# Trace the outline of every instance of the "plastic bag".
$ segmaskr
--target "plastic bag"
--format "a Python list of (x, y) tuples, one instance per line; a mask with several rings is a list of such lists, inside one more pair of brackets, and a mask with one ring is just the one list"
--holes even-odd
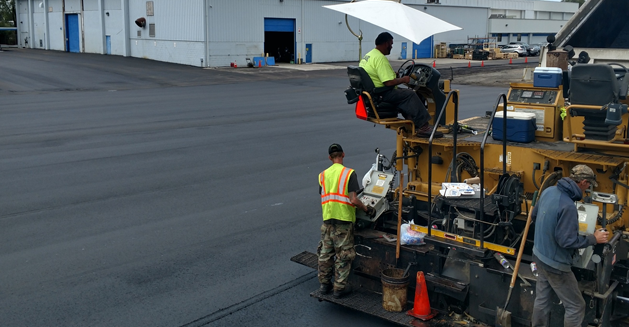
[(362, 185), (364, 189), (365, 187), (371, 183), (371, 173), (377, 169), (377, 167), (375, 163), (371, 165), (372, 166), (364, 176), (362, 180)]
[(423, 240), (425, 234), (420, 232), (415, 231), (410, 228), (410, 224), (406, 223), (401, 225), (400, 234), (401, 232), (400, 240), (400, 244), (405, 245), (420, 245), (425, 244)]

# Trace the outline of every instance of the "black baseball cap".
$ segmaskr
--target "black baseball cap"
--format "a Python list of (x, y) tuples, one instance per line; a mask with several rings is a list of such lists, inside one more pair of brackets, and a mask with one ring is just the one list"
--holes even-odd
[(343, 152), (343, 150), (340, 144), (334, 143), (329, 146), (329, 151), (328, 151), (330, 155), (335, 152)]

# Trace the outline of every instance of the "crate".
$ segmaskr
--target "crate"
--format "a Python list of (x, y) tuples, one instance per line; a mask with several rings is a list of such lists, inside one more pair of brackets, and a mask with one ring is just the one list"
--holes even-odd
[(447, 45), (445, 42), (441, 42), (440, 44), (435, 45), (434, 50), (434, 57), (437, 58), (446, 58), (448, 52)]

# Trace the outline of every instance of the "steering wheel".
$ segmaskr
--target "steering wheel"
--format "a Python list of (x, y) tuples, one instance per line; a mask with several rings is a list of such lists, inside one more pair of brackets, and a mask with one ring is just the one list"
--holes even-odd
[(620, 85), (619, 95), (621, 99), (626, 99), (627, 95), (629, 92), (628, 87), (629, 89), (629, 71), (624, 65), (617, 63), (608, 63), (608, 65), (613, 66), (618, 66), (622, 68), (622, 71), (617, 71), (619, 70), (614, 69), (614, 73), (616, 74), (616, 77)]
[(400, 67), (397, 72), (397, 77), (399, 78), (405, 76), (410, 76), (413, 72), (415, 65), (415, 64), (414, 60), (406, 60)]
[(614, 70), (617, 75), (617, 79), (620, 80), (622, 80), (627, 74), (628, 70), (624, 65), (617, 63), (608, 63), (608, 65), (613, 66), (617, 66), (621, 67), (624, 71), (625, 72), (618, 72), (615, 68)]
[(423, 65), (417, 65), (418, 69), (415, 72), (417, 83), (418, 85), (423, 86), (427, 85), (430, 80), (432, 77), (432, 68), (426, 65), (421, 64)]

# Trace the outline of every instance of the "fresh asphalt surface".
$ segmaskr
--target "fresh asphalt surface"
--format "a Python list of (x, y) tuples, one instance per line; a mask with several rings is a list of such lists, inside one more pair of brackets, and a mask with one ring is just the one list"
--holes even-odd
[[(308, 72), (273, 68), (203, 69), (132, 58), (16, 49), (0, 53), (0, 172), (0, 326), (388, 326), (382, 320), (308, 297), (319, 285), (313, 270), (289, 261), (291, 256), (305, 250), (315, 252), (321, 223), (317, 192), (317, 174), (330, 165), (326, 152), (329, 143), (340, 142), (346, 151), (345, 165), (356, 169), (360, 178), (372, 164), (377, 146), (389, 157), (395, 147), (395, 132), (356, 119), (342, 92), (349, 85), (343, 69)], [(460, 118), (482, 115), (507, 88), (454, 86), (461, 90)]]

